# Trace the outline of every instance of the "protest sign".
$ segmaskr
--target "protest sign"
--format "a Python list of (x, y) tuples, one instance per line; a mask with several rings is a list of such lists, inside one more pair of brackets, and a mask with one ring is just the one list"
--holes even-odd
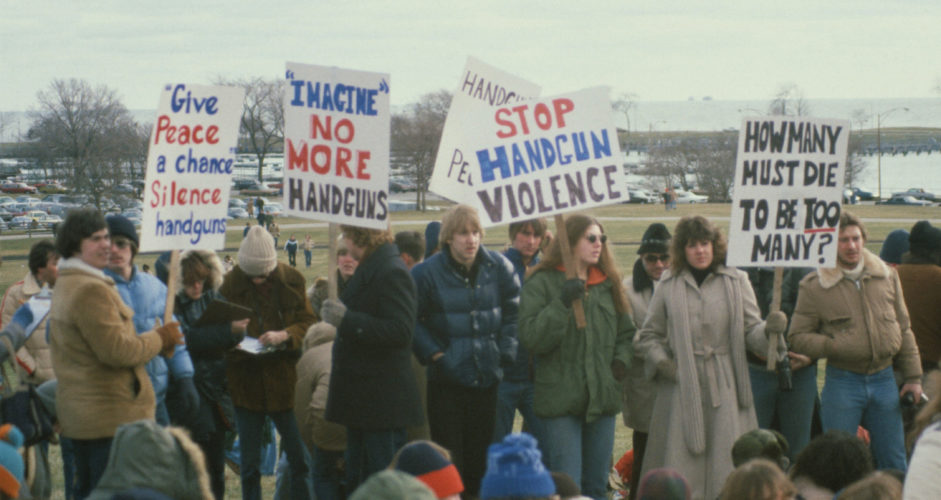
[(458, 118), (467, 121), (464, 137), (460, 142), (471, 153), (465, 156), (474, 177), (473, 197), (465, 202), (478, 209), (484, 227), (575, 211), (626, 201), (628, 196), (620, 151), (607, 88), (593, 88), (567, 94), (493, 108), (477, 108)]
[(842, 120), (802, 117), (762, 117), (744, 119), (740, 133), (733, 188), (733, 204), (730, 224), (727, 263), (731, 266), (831, 267), (836, 265), (837, 238), (850, 127), (849, 122)]
[(158, 251), (188, 248), (219, 249), (224, 247), (229, 194), (244, 94), (244, 89), (231, 87), (172, 84), (165, 87), (160, 97), (156, 121), (151, 135), (147, 165), (142, 222), (140, 232), (140, 251)]
[(285, 144), (284, 207), (287, 215), (377, 229), (387, 228), (389, 215), (388, 188), (390, 121), (389, 94), (390, 75), (293, 63), (287, 63), (286, 77), (287, 83), (284, 98)]
[(473, 188), (476, 180), (471, 169), (471, 152), (461, 142), (470, 129), (478, 125), (467, 120), (467, 114), (476, 109), (489, 109), (494, 107), (509, 106), (538, 97), (541, 90), (539, 86), (484, 63), (472, 57), (468, 58), (457, 89), (453, 95), (437, 152), (436, 158), (428, 190), (456, 202), (469, 203), (474, 196)]

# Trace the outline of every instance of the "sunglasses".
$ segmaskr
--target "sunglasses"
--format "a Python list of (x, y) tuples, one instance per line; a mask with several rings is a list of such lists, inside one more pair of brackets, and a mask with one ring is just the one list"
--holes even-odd
[(600, 237), (594, 234), (590, 234), (586, 236), (586, 238), (589, 242), (589, 243), (593, 244), (600, 239), (601, 244), (605, 244), (607, 240), (607, 236), (603, 234)]
[(644, 261), (652, 264), (658, 261), (665, 263), (670, 262), (670, 256), (667, 254), (660, 255), (656, 254), (648, 254), (643, 257)]

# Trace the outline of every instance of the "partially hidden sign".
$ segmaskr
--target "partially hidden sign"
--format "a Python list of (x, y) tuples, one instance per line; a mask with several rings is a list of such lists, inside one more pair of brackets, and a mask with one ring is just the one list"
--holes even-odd
[(471, 198), (465, 202), (477, 208), (484, 226), (491, 226), (596, 207), (628, 200), (620, 150), (607, 88), (593, 88), (576, 92), (492, 108), (476, 108), (460, 118), (467, 121), (464, 139), (459, 143), (465, 146), (474, 181)]
[(733, 189), (733, 204), (730, 224), (727, 263), (732, 266), (831, 267), (836, 265), (837, 240), (850, 129), (849, 121), (842, 120), (802, 117), (774, 117), (745, 118), (740, 131)]
[(434, 168), (429, 181), (429, 190), (450, 200), (462, 203), (470, 203), (475, 195), (473, 189), (478, 180), (471, 168), (472, 152), (461, 142), (467, 135), (468, 131), (478, 125), (467, 120), (467, 114), (475, 110), (514, 105), (538, 97), (541, 91), (540, 86), (486, 64), (475, 58), (469, 56), (457, 88), (453, 95), (437, 152)]
[(287, 82), (284, 98), (285, 142), (284, 207), (287, 215), (382, 230), (388, 227), (389, 210), (388, 195), (390, 124), (389, 75), (383, 74), (287, 62), (286, 78)]
[(172, 84), (166, 86), (160, 97), (156, 121), (150, 138), (144, 195), (144, 207), (140, 233), (142, 251), (159, 251), (195, 248), (216, 250), (224, 248), (229, 195), (244, 95), (244, 89), (233, 87)]

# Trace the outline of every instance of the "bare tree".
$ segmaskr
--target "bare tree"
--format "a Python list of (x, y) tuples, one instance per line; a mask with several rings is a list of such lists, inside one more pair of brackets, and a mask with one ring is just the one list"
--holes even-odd
[(391, 154), (395, 161), (402, 164), (408, 175), (414, 180), (416, 187), (416, 205), (423, 212), (426, 208), (426, 200), (427, 184), (433, 168), (445, 121), (452, 96), (446, 89), (422, 95), (418, 102), (407, 105), (403, 111), (393, 114), (391, 124)]
[(62, 177), (76, 191), (89, 195), (96, 207), (100, 209), (103, 196), (125, 178), (129, 147), (137, 147), (135, 132), (139, 127), (118, 97), (115, 91), (104, 85), (94, 86), (83, 80), (74, 79), (64, 80), (56, 79), (44, 90), (39, 91), (37, 95), (39, 107), (29, 113), (31, 125), (26, 138), (35, 145), (34, 151), (40, 152), (42, 161), (63, 173)]
[(612, 102), (612, 109), (623, 114), (625, 116), (626, 124), (626, 129), (629, 135), (630, 134), (631, 128), (631, 113), (636, 107), (638, 97), (636, 93), (628, 92), (620, 94), (618, 98)]
[(805, 116), (811, 114), (809, 105), (805, 97), (802, 89), (793, 83), (787, 83), (780, 86), (771, 101), (768, 112), (772, 115), (797, 116)]
[(678, 184), (685, 190), (690, 190), (689, 175), (695, 176), (697, 188), (713, 201), (729, 201), (734, 175), (737, 138), (733, 132), (724, 132), (716, 134), (678, 137), (663, 141), (651, 148), (645, 174), (663, 178), (666, 186), (671, 187)]
[(868, 165), (866, 161), (862, 156), (862, 149), (863, 139), (862, 128), (868, 124), (872, 119), (872, 115), (864, 109), (859, 108), (852, 111), (850, 116), (852, 127), (849, 138), (846, 166), (844, 176), (844, 186), (853, 188), (856, 182), (862, 175)]
[(265, 158), (272, 153), (283, 151), (284, 139), (284, 122), (282, 102), (285, 85), (285, 80), (277, 78), (268, 81), (258, 77), (235, 80), (215, 79), (218, 85), (240, 86), (246, 90), (240, 126), (240, 147), (245, 147), (258, 158), (258, 182), (263, 181), (263, 171)]

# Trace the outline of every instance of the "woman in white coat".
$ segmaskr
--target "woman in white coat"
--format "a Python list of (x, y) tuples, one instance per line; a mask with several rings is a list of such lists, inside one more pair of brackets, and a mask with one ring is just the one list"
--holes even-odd
[[(713, 499), (718, 496), (727, 477), (733, 470), (731, 447), (740, 435), (757, 427), (746, 359), (746, 347), (762, 357), (767, 354), (766, 329), (746, 274), (739, 270), (725, 266), (726, 240), (716, 226), (700, 215), (682, 218), (674, 231), (671, 268), (664, 273), (651, 301), (643, 327), (635, 341), (635, 351), (645, 359), (645, 375), (656, 380), (657, 390), (642, 473), (667, 466), (676, 469), (688, 480), (695, 498)], [(782, 334), (787, 324), (783, 313), (772, 313), (768, 320), (768, 333)]]

